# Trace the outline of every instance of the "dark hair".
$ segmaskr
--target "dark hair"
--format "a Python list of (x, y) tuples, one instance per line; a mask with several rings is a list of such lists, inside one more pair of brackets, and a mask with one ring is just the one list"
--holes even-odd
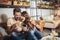
[(29, 14), (25, 11), (24, 10), (21, 14), (22, 14), (23, 17), (25, 14)]
[(40, 16), (40, 20), (43, 20), (42, 16), (41, 18)]
[(14, 16), (15, 12), (21, 12), (21, 9), (19, 8), (14, 8), (13, 13)]

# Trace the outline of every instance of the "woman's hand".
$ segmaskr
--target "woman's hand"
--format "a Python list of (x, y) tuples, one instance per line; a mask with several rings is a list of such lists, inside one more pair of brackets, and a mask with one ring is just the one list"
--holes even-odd
[(28, 31), (27, 27), (23, 27), (23, 31)]

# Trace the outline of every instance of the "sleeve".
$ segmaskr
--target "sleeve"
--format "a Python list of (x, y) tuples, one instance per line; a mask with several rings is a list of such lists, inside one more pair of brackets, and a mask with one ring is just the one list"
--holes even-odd
[(12, 23), (11, 25), (11, 19), (8, 19), (7, 23), (7, 27), (11, 27)]

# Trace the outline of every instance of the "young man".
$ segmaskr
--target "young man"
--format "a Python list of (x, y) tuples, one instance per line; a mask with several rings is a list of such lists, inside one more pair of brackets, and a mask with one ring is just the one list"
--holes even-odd
[[(11, 35), (14, 36), (16, 40), (22, 40), (22, 36), (24, 35), (21, 35), (22, 27), (23, 26), (21, 26), (24, 20), (24, 17), (21, 16), (21, 9), (19, 8), (15, 8), (13, 11), (13, 15), (14, 17), (8, 19), (7, 23), (8, 31), (9, 34), (13, 34)], [(19, 35), (20, 35), (20, 36), (19, 37)]]

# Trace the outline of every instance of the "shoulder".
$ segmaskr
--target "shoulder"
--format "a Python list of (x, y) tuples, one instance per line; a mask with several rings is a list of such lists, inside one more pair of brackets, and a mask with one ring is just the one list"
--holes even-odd
[(13, 18), (8, 18), (7, 23), (10, 23), (15, 21), (16, 20), (12, 17)]
[(10, 17), (12, 18), (8, 18), (8, 20), (14, 20), (14, 17)]

